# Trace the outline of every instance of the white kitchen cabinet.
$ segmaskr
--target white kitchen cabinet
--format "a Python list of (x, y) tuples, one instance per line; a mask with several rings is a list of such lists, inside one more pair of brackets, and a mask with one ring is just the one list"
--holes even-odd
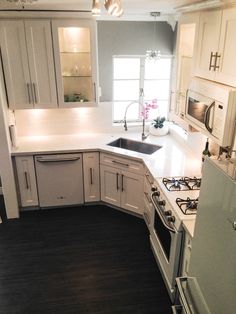
[(236, 86), (236, 75), (235, 71), (236, 63), (235, 57), (236, 53), (236, 44), (234, 40), (236, 24), (236, 8), (228, 8), (230, 9), (202, 12), (200, 16), (200, 20), (197, 55), (196, 64), (195, 75), (201, 77), (231, 86)]
[(178, 25), (177, 41), (176, 56), (175, 77), (175, 81), (172, 88), (170, 112), (170, 119), (183, 127), (183, 128), (188, 129), (188, 124), (185, 120), (185, 112), (186, 96), (188, 88), (190, 81), (193, 76), (194, 65), (196, 46), (196, 41), (198, 29), (199, 19), (199, 12), (186, 14), (181, 16)]
[(84, 194), (85, 202), (91, 202), (100, 201), (100, 179), (99, 158), (99, 153), (97, 152), (91, 152), (87, 153), (83, 153), (83, 165), (84, 185)]
[(92, 20), (85, 20), (53, 20), (52, 25), (53, 39), (55, 58), (57, 83), (58, 89), (58, 96), (59, 106), (64, 108), (79, 107), (87, 107), (95, 105), (97, 101), (97, 56), (96, 33), (96, 22)]
[(18, 183), (21, 205), (22, 207), (37, 206), (38, 206), (38, 195), (36, 181), (35, 169), (34, 165), (34, 161), (32, 156), (19, 156), (15, 158), (17, 175), (18, 179)]
[(53, 51), (50, 21), (46, 20), (5, 20), (0, 22), (0, 38), (1, 50), (4, 73), (8, 101), (10, 109), (50, 108), (57, 107), (57, 101), (56, 86)]
[(192, 247), (192, 238), (188, 232), (186, 231), (185, 230), (184, 237), (185, 237), (183, 249), (182, 262), (182, 267), (181, 276), (185, 277), (188, 276), (189, 266), (191, 253)]
[(136, 161), (130, 160), (126, 158), (119, 157), (108, 154), (101, 154), (101, 164), (100, 168), (101, 182), (101, 200), (114, 205), (131, 211), (136, 213), (143, 214), (143, 164)]

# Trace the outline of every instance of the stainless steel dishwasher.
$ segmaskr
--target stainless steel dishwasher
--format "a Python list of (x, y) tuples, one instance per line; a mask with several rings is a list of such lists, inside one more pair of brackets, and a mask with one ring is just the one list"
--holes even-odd
[(84, 202), (83, 185), (82, 162), (82, 154), (55, 154), (53, 155), (45, 155), (35, 156), (35, 161), (37, 181), (40, 207), (48, 207), (63, 206), (79, 204)]

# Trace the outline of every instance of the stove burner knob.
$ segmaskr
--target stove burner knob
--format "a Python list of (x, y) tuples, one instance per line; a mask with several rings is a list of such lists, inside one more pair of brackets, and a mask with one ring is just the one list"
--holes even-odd
[(157, 187), (153, 185), (151, 188), (152, 193), (153, 192), (156, 192), (157, 191)]
[(155, 192), (154, 190), (153, 196), (155, 196), (159, 197), (160, 195), (160, 193), (157, 189)]
[(168, 210), (164, 212), (165, 216), (171, 216), (172, 215), (172, 211), (170, 210)]
[(168, 216), (167, 218), (168, 222), (174, 223), (175, 221), (175, 217), (173, 216)]
[(160, 200), (159, 202), (158, 200), (158, 205), (163, 206), (167, 205), (166, 204), (165, 200)]

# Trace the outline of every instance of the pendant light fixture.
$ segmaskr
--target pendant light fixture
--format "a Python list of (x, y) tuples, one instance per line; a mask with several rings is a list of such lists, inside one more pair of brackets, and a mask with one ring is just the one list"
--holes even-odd
[(161, 54), (160, 50), (156, 50), (155, 47), (156, 49), (156, 19), (159, 15), (160, 17), (160, 12), (152, 12), (149, 14), (155, 18), (154, 27), (154, 34), (153, 45), (153, 49), (151, 50), (147, 50), (146, 53), (146, 60), (153, 61), (151, 60), (155, 61), (161, 58)]
[(92, 5), (92, 15), (95, 16), (99, 16), (101, 12), (100, 8), (100, 4), (99, 0), (93, 0)]
[[(120, 17), (123, 15), (124, 11), (122, 7), (122, 5), (121, 0), (104, 0), (104, 6), (109, 14), (116, 17)], [(101, 12), (100, 5), (100, 1), (98, 0), (93, 0), (92, 3), (92, 15), (95, 16), (99, 16)], [(19, 0), (15, 0), (17, 1)]]

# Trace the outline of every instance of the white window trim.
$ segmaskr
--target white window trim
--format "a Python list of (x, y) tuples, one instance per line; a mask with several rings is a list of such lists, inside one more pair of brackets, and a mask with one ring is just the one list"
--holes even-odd
[[(142, 95), (141, 94), (144, 89), (144, 84), (145, 78), (144, 80), (145, 74), (145, 55), (113, 55), (113, 68), (112, 66), (113, 72), (112, 71), (113, 83), (114, 81), (114, 59), (117, 58), (127, 58), (125, 59), (132, 58), (140, 58), (140, 74), (139, 83), (140, 81), (139, 89), (140, 93), (139, 94), (139, 100), (135, 99), (134, 100), (130, 100), (130, 102), (135, 101), (140, 104), (139, 111), (140, 113), (142, 109), (141, 104), (142, 104), (144, 100)], [(170, 80), (170, 85), (171, 87), (172, 75), (173, 60), (174, 56), (169, 54), (167, 55), (161, 55), (161, 59), (171, 59), (171, 64), (170, 77), (169, 82)], [(142, 121), (141, 117), (138, 119), (133, 119), (131, 120), (127, 119), (127, 122), (129, 122), (129, 124), (139, 125)], [(170, 92), (168, 98), (169, 99), (159, 99), (159, 101), (168, 101), (168, 110), (169, 112), (170, 104)], [(124, 120), (115, 120), (113, 115), (113, 123), (116, 124), (120, 124), (124, 122)], [(112, 84), (112, 95), (114, 95), (114, 84)], [(122, 101), (118, 101), (113, 99), (112, 103), (114, 107), (114, 102), (124, 102)], [(147, 119), (146, 122), (150, 122), (153, 120), (151, 119)], [(171, 88), (170, 91), (171, 93)]]

